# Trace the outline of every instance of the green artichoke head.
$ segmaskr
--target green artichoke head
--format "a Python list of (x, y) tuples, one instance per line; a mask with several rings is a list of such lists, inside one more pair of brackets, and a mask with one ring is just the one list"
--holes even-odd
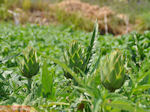
[(34, 76), (38, 73), (40, 67), (39, 64), (36, 52), (32, 47), (28, 47), (23, 53), (23, 58), (25, 59), (21, 62), (20, 69), (20, 70), (23, 76), (27, 78), (32, 78)]
[(116, 90), (117, 89), (121, 88), (125, 81), (125, 76), (126, 78), (125, 72), (124, 61), (123, 54), (120, 52), (122, 51), (116, 50), (114, 51), (109, 55), (106, 56), (106, 58), (105, 56), (103, 60), (101, 60), (101, 81), (104, 87), (112, 92)]
[[(84, 59), (85, 55), (84, 56), (84, 51), (79, 42), (75, 40), (71, 43), (71, 44), (70, 48), (66, 50), (65, 55), (64, 53), (64, 58), (65, 62), (68, 66), (69, 67), (76, 73), (78, 74), (80, 71), (81, 70), (85, 69), (84, 68), (83, 63), (84, 63)], [(69, 73), (65, 72), (66, 79), (67, 78), (72, 78), (72, 77)]]

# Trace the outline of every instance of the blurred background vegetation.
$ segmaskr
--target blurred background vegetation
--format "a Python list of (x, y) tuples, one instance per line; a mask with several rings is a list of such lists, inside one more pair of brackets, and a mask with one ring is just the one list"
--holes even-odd
[[(0, 21), (15, 21), (17, 25), (18, 24), (34, 23), (38, 24), (44, 22), (44, 25), (55, 24), (62, 24), (67, 26), (71, 26), (75, 29), (85, 30), (88, 31), (92, 31), (92, 27), (93, 23), (89, 18), (83, 16), (82, 13), (76, 12), (70, 13), (65, 11), (59, 7), (55, 7), (55, 8), (51, 5), (59, 3), (66, 0), (0, 0)], [(150, 30), (150, 0), (82, 0), (80, 1), (88, 3), (91, 5), (96, 5), (100, 7), (105, 7), (105, 6), (109, 7), (117, 14), (123, 14), (128, 17), (130, 26), (132, 31), (135, 30), (139, 32), (143, 32), (146, 30)], [(108, 33), (117, 34), (121, 34), (122, 32), (112, 30), (115, 29), (120, 29), (120, 27), (118, 27), (120, 24), (120, 20), (116, 18), (112, 17), (110, 21), (110, 25), (108, 22)], [(103, 32), (103, 28), (101, 28), (102, 33)], [(17, 15), (19, 12), (20, 16)], [(39, 19), (41, 17), (44, 19)], [(37, 18), (35, 20), (34, 16), (35, 17)], [(125, 24), (123, 23), (121, 23), (121, 24)]]

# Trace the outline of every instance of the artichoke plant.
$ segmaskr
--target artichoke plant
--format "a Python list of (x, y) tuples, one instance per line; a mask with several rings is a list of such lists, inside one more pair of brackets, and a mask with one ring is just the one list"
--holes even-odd
[(40, 68), (39, 64), (36, 52), (33, 48), (29, 47), (28, 49), (24, 51), (23, 57), (24, 59), (21, 64), (20, 69), (21, 72), (23, 76), (27, 78), (31, 78), (37, 74), (39, 70), (39, 66)]
[[(95, 53), (96, 47), (95, 49), (98, 33), (98, 24), (96, 21), (92, 36), (90, 43), (88, 47), (83, 48), (78, 41), (74, 40), (71, 45), (70, 48), (65, 51), (64, 55), (64, 59), (67, 66), (73, 70), (76, 74), (80, 74), (82, 77), (82, 73), (86, 74), (85, 75), (89, 74), (91, 67), (91, 65), (93, 61), (93, 56)], [(70, 78), (73, 79), (73, 78), (66, 70), (65, 73), (66, 78)], [(93, 71), (96, 69), (94, 68), (92, 71)]]
[(111, 91), (112, 92), (116, 90), (117, 89), (122, 88), (120, 87), (124, 84), (126, 75), (125, 76), (124, 60), (122, 53), (118, 50), (113, 51), (109, 56), (108, 54), (101, 62), (101, 82), (105, 88)]
[(31, 89), (32, 77), (36, 75), (39, 71), (39, 67), (40, 68), (36, 52), (32, 47), (30, 47), (23, 52), (23, 56), (24, 60), (22, 61), (20, 66), (20, 70), (23, 76), (27, 78), (28, 82), (27, 89), (28, 87), (28, 93), (30, 93)]
[[(64, 57), (65, 62), (74, 72), (78, 74), (80, 71), (80, 70), (84, 71), (85, 67), (83, 64), (84, 64), (84, 60), (85, 56), (84, 51), (79, 42), (74, 40), (71, 44), (71, 47), (65, 52)], [(66, 73), (64, 74), (66, 78), (72, 78), (70, 79), (74, 78), (67, 72), (64, 72)]]

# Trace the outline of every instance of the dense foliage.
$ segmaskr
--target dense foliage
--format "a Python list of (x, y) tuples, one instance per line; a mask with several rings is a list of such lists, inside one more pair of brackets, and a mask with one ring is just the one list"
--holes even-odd
[[(4, 23), (0, 25), (0, 97), (0, 105), (30, 105), (39, 111), (64, 112), (72, 111), (85, 112), (150, 112), (150, 68), (150, 32), (146, 32), (143, 34), (139, 34), (135, 32), (121, 37), (114, 37), (110, 35), (101, 36), (97, 34), (97, 26), (96, 24), (93, 33), (88, 33), (80, 31), (75, 31), (70, 28), (63, 26), (56, 27), (54, 26), (40, 26), (36, 25), (16, 26)], [(26, 68), (27, 73), (31, 73), (30, 69), (36, 68), (39, 62), (40, 67), (38, 71), (34, 71), (35, 76), (29, 77), (23, 76), (24, 72), (21, 74), (20, 65), (22, 60)], [(119, 84), (118, 79), (122, 77), (122, 69), (123, 71), (123, 80), (119, 86), (118, 86), (112, 91), (108, 89), (111, 83), (111, 87)], [(36, 50), (30, 55), (27, 51), (24, 55), (24, 50), (28, 48), (28, 46), (32, 46)], [(114, 57), (112, 55), (116, 50), (122, 52)], [(108, 78), (100, 80), (104, 73)], [(113, 71), (108, 72), (111, 68), (112, 65)], [(70, 78), (69, 78), (64, 74), (69, 74)], [(110, 61), (105, 57), (109, 56)], [(124, 58), (122, 62), (120, 56)], [(107, 81), (107, 86), (105, 89), (105, 84)], [(38, 56), (38, 62), (35, 60)], [(112, 82), (114, 78), (115, 84)], [(23, 56), (27, 54), (27, 57)], [(73, 43), (70, 45), (73, 40)]]

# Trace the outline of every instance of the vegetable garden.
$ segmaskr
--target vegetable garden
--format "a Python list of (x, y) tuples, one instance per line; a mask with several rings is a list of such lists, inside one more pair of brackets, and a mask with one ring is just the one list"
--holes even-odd
[(111, 35), (100, 35), (98, 29), (98, 25), (96, 22), (94, 27), (93, 32), (89, 33), (72, 29), (72, 27), (58, 26), (45, 26), (31, 25), (29, 24), (24, 26), (22, 25), (16, 26), (9, 23), (1, 23), (0, 28), (0, 105), (27, 105), (33, 107), (34, 111), (53, 112), (150, 112), (150, 34), (149, 30), (141, 34), (134, 32), (118, 37), (114, 37)]

